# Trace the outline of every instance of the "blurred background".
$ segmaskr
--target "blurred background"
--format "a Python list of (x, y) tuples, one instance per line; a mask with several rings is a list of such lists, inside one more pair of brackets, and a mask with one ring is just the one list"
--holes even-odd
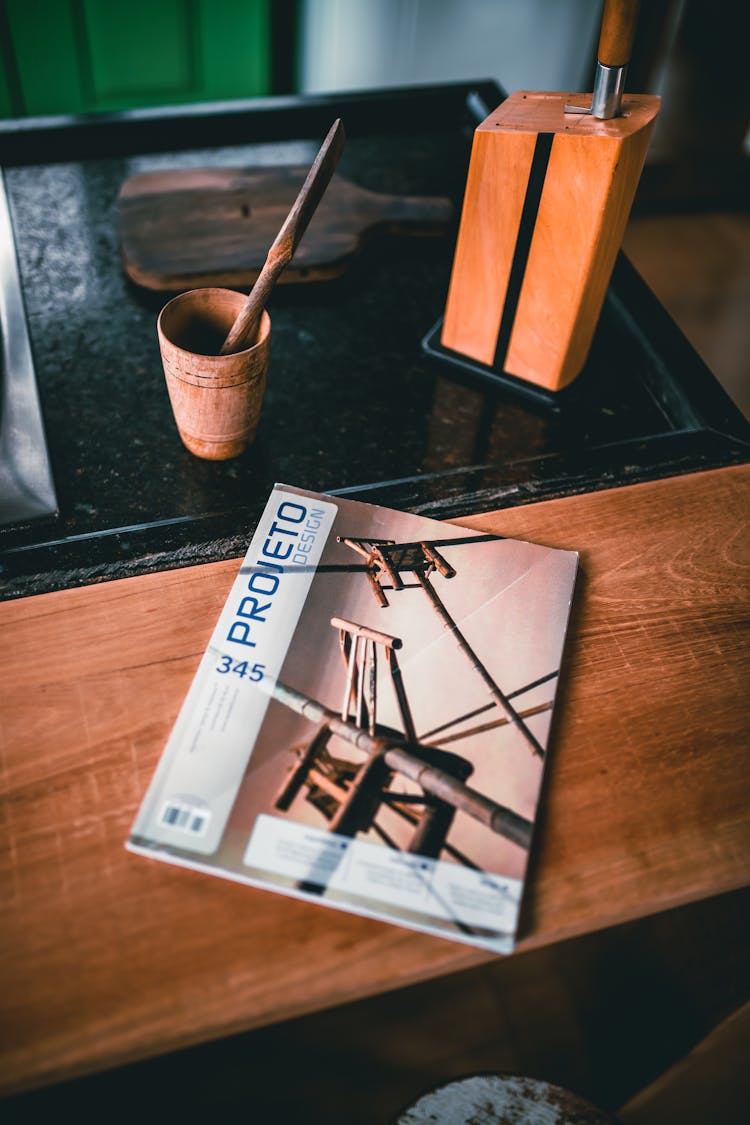
[(383, 0), (127, 0), (2, 0), (0, 110), (5, 117), (114, 110), (141, 106), (301, 92), (324, 92), (483, 77), (499, 79), (508, 90), (518, 87), (576, 89), (588, 78), (599, 18), (600, 0)]
[[(313, 93), (491, 78), (506, 89), (590, 90), (603, 0), (0, 0), (0, 117), (54, 115), (296, 93)], [(750, 85), (744, 60), (746, 22), (739, 7), (713, 4), (708, 0), (650, 0), (642, 5), (628, 80), (629, 90), (663, 94), (665, 102), (652, 147), (651, 160), (692, 156), (693, 179), (708, 178), (709, 169), (698, 167), (697, 153), (710, 153), (722, 166), (710, 169), (712, 183), (742, 154), (747, 155), (750, 124)]]

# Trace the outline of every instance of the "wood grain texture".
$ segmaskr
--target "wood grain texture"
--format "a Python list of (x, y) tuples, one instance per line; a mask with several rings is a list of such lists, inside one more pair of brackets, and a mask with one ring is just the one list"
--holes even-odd
[(621, 67), (629, 64), (636, 29), (640, 0), (605, 0), (597, 52), (598, 61), (607, 67)]
[(497, 144), (495, 134), (481, 127), (475, 131), (464, 200), (445, 310), (441, 341), (443, 345), (488, 365), (492, 365), (505, 300), (536, 139), (532, 133), (510, 134), (504, 138), (504, 144)]
[(492, 366), (514, 260), (536, 138), (548, 134), (552, 144), (503, 368), (508, 373), (555, 392), (577, 377), (587, 357), (616, 256), (620, 247), (659, 105), (659, 97), (632, 94), (623, 99), (623, 116), (603, 121), (588, 115), (564, 114), (566, 103), (582, 104), (585, 99), (566, 93), (515, 92), (476, 129), (441, 338), (442, 345)]
[(634, 114), (638, 105), (640, 126), (633, 131), (615, 126), (610, 135), (596, 131), (555, 134), (505, 365), (506, 372), (556, 391), (571, 382), (581, 370), (587, 358), (643, 166), (659, 100), (630, 98), (625, 100), (625, 109)]
[[(306, 177), (307, 168), (293, 166), (274, 168), (205, 168), (137, 173), (123, 182), (118, 201), (118, 231), (124, 272), (135, 284), (152, 291), (167, 292), (210, 286), (247, 288), (257, 280), (270, 246)], [(307, 282), (340, 276), (368, 239), (382, 229), (401, 234), (442, 232), (453, 214), (452, 201), (441, 197), (403, 196), (372, 192), (335, 173), (289, 266), (279, 279), (279, 284)]]
[(221, 344), (245, 306), (243, 295), (232, 290), (205, 288), (176, 295), (162, 310), (156, 323), (162, 364), (174, 419), (184, 445), (195, 455), (208, 460), (226, 460), (240, 455), (254, 440), (260, 420), (267, 381), (271, 339), (271, 324), (269, 314), (261, 308), (260, 329), (253, 344), (240, 352), (227, 355), (218, 355)]
[[(127, 854), (123, 843), (240, 562), (232, 560), (0, 604), (2, 928), (0, 1089), (24, 1088), (108, 1067), (491, 960), (485, 952)], [(743, 466), (517, 508), (463, 521), (476, 527), (581, 551), (581, 569), (522, 921), (520, 949), (537, 946), (750, 884), (750, 769), (747, 762), (750, 589), (750, 467)]]
[(345, 132), (341, 120), (337, 119), (329, 131), (282, 225), (269, 249), (263, 266), (238, 316), (220, 350), (221, 355), (234, 353), (255, 342), (261, 317), (273, 287), (290, 262), (329, 184), (340, 157), (345, 141)]

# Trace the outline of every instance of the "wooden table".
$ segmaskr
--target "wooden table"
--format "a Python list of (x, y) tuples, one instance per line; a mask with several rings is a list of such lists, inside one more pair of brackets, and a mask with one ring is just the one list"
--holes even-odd
[[(0, 950), (0, 1091), (28, 1089), (270, 1023), (487, 961), (487, 952), (144, 859), (125, 852), (124, 840), (238, 566), (234, 560), (27, 598), (0, 605), (0, 716), (2, 935)], [(750, 880), (750, 766), (748, 760), (750, 657), (750, 466), (745, 465), (515, 508), (465, 520), (471, 526), (581, 551), (581, 567), (522, 922), (520, 949), (546, 944), (749, 884)]]

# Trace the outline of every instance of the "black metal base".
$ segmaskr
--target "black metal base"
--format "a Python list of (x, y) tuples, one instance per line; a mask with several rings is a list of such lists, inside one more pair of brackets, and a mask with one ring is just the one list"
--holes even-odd
[(519, 378), (448, 348), (441, 344), (440, 339), (443, 322), (442, 316), (423, 338), (421, 343), (423, 351), (432, 358), (459, 371), (480, 377), (518, 397), (557, 412), (571, 399), (576, 388), (572, 385), (556, 392), (550, 391), (542, 387)]

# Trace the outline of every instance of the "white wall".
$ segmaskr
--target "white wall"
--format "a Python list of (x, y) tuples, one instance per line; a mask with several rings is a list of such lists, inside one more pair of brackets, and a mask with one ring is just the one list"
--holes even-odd
[(494, 78), (509, 92), (518, 89), (583, 91), (594, 59), (601, 12), (601, 0), (303, 0), (298, 79), (303, 93)]

